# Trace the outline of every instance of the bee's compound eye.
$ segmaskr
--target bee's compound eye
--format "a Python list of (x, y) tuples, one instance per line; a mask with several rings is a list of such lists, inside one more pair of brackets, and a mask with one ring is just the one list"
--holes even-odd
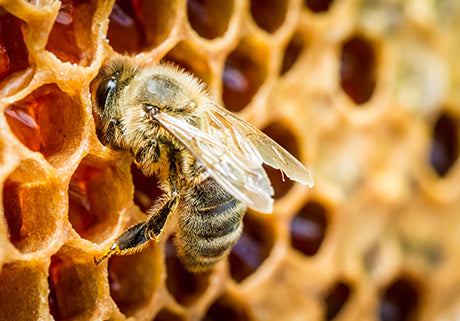
[(102, 111), (105, 107), (106, 101), (109, 94), (111, 90), (116, 90), (118, 86), (118, 80), (113, 78), (109, 78), (111, 79), (106, 79), (101, 82), (98, 87), (96, 93), (96, 95), (98, 106)]

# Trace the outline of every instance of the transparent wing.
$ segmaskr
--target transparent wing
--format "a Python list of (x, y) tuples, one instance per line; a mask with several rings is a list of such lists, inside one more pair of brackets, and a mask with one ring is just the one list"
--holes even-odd
[(155, 115), (155, 119), (169, 132), (179, 140), (194, 156), (197, 160), (203, 164), (220, 185), (226, 189), (233, 196), (243, 202), (249, 207), (255, 210), (265, 213), (270, 213), (273, 208), (273, 189), (259, 159), (255, 159), (239, 152), (234, 139), (229, 139), (227, 129), (222, 132), (216, 131), (210, 134), (203, 131), (181, 120), (163, 113)]
[(234, 145), (240, 150), (235, 153), (243, 153), (246, 157), (259, 164), (263, 163), (280, 170), (284, 172), (289, 178), (311, 187), (314, 185), (312, 177), (309, 170), (302, 165), (298, 160), (277, 143), (254, 126), (229, 112), (224, 108), (211, 102), (206, 112), (208, 119), (204, 123), (209, 127), (204, 130), (213, 136), (219, 131), (224, 133), (227, 140), (231, 139)]

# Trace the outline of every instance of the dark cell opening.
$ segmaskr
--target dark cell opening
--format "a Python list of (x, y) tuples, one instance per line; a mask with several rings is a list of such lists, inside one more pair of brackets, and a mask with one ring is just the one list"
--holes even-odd
[(48, 281), (50, 292), (48, 298), (51, 313), (55, 321), (62, 320), (68, 320), (74, 318), (89, 319), (94, 308), (98, 294), (98, 288), (96, 285), (96, 275), (95, 271), (96, 267), (92, 262), (84, 264), (74, 262), (71, 258), (66, 255), (57, 254), (51, 257), (51, 264), (50, 264)]
[[(271, 124), (264, 129), (263, 128), (263, 132), (278, 143), (295, 157), (299, 159), (299, 150), (297, 140), (295, 136), (290, 129), (281, 123), (277, 122)], [(273, 187), (275, 192), (274, 194), (274, 198), (277, 199), (281, 198), (287, 194), (294, 184), (294, 182), (284, 175), (280, 170), (264, 165), (264, 169), (265, 169)]]
[(119, 308), (125, 315), (130, 316), (137, 310), (149, 302), (154, 294), (158, 280), (159, 272), (157, 266), (156, 248), (153, 246), (150, 246), (133, 255), (121, 256), (113, 256), (109, 259), (108, 268), (108, 274), (111, 296)]
[(413, 281), (405, 278), (401, 278), (397, 280), (386, 289), (381, 299), (379, 310), (379, 319), (383, 321), (401, 321), (412, 320), (414, 319), (419, 302), (419, 292)]
[(47, 160), (52, 164), (61, 157), (68, 159), (79, 143), (79, 138), (81, 134), (81, 128), (83, 125), (82, 108), (54, 84), (49, 84), (39, 88), (23, 99), (14, 103), (5, 109), (5, 116), (11, 130), (22, 143), (31, 150), (42, 153)]
[(14, 72), (26, 69), (29, 65), (27, 48), (24, 42), (24, 22), (10, 14), (8, 14), (0, 17), (0, 81)]
[(305, 40), (303, 35), (299, 33), (295, 33), (291, 39), (285, 50), (282, 63), (281, 71), (281, 75), (282, 75), (289, 71), (293, 66), (304, 49), (305, 45)]
[(229, 256), (230, 269), (232, 278), (238, 282), (242, 281), (249, 276), (254, 273), (269, 255), (274, 244), (275, 235), (274, 234), (273, 227), (268, 223), (260, 219), (247, 214), (246, 215), (243, 221), (244, 225), (243, 233), (231, 252)]
[(228, 295), (225, 295), (221, 297), (212, 305), (203, 319), (203, 321), (239, 321), (243, 321), (250, 320), (251, 316), (245, 304), (239, 300)]
[(357, 104), (362, 104), (368, 101), (372, 95), (376, 85), (376, 67), (377, 61), (373, 45), (369, 40), (360, 36), (356, 36), (345, 42), (342, 48), (341, 61), (341, 85), (346, 94)]
[(444, 177), (455, 163), (459, 154), (457, 121), (448, 115), (442, 113), (436, 122), (433, 130), (430, 157), (430, 163), (440, 177)]
[(334, 286), (325, 297), (326, 313), (326, 320), (332, 320), (336, 316), (337, 316), (348, 299), (351, 293), (350, 287), (346, 283), (340, 282), (334, 285)]
[(209, 272), (205, 273), (193, 273), (186, 270), (177, 257), (177, 253), (176, 248), (173, 244), (172, 240), (168, 240), (165, 246), (165, 251), (167, 271), (167, 277), (166, 284), (169, 291), (176, 299), (179, 304), (184, 305), (190, 305), (194, 303), (207, 288), (209, 284)]
[(315, 201), (309, 201), (291, 221), (291, 244), (293, 248), (308, 256), (312, 256), (316, 254), (320, 247), (324, 238), (327, 226), (327, 215), (326, 210), (323, 205)]
[(275, 32), (283, 23), (286, 15), (288, 1), (284, 0), (251, 0), (251, 13), (257, 25), (261, 28), (271, 33)]
[(165, 308), (163, 308), (156, 316), (153, 320), (154, 321), (185, 321), (186, 319), (181, 315), (169, 310)]
[(147, 42), (144, 27), (136, 17), (137, 13), (132, 0), (117, 0), (114, 4), (112, 9), (107, 37), (111, 46), (113, 47), (115, 51), (122, 53), (128, 53), (130, 54), (139, 52), (147, 47)]
[(305, 0), (305, 5), (312, 11), (316, 13), (328, 11), (333, 3), (333, 0)]
[(56, 217), (59, 213), (57, 204), (63, 201), (57, 198), (57, 194), (58, 185), (56, 181), (45, 176), (46, 175), (35, 161), (29, 160), (25, 160), (20, 165), (7, 179), (3, 185), (3, 201), (4, 213), (8, 226), (8, 235), (10, 240), (17, 249), (23, 253), (27, 253), (35, 251), (47, 246), (49, 241), (52, 237), (56, 227)]
[(253, 44), (243, 41), (227, 58), (224, 69), (223, 76), (223, 100), (226, 107), (232, 111), (240, 111), (249, 103), (265, 79), (267, 71), (266, 64), (267, 55), (265, 51)]
[(88, 4), (90, 0), (62, 0), (59, 12), (49, 36), (46, 48), (48, 50), (54, 54), (61, 60), (65, 62), (77, 63), (82, 59), (83, 55), (82, 48), (79, 46), (86, 42), (85, 39), (79, 39), (78, 34), (90, 34), (91, 24), (92, 11)]
[(202, 37), (208, 39), (213, 39), (224, 35), (228, 27), (229, 22), (233, 9), (233, 0), (227, 1), (197, 0), (187, 0), (187, 12), (189, 21), (192, 28)]
[(155, 203), (155, 202), (160, 196), (164, 194), (162, 190), (159, 187), (157, 178), (153, 176), (149, 177), (145, 176), (139, 168), (133, 163), (131, 166), (131, 171), (133, 179), (134, 189), (134, 201), (139, 207), (143, 212), (147, 212)]
[(92, 156), (88, 156), (81, 161), (79, 166), (72, 176), (69, 187), (69, 220), (72, 226), (81, 237), (95, 242), (104, 240), (107, 235), (109, 235), (116, 224), (119, 216), (119, 212), (122, 208), (124, 203), (128, 201), (128, 193), (125, 192), (129, 190), (128, 181), (123, 180), (118, 170), (109, 164)]
[(41, 269), (38, 267), (31, 267), (21, 263), (4, 264), (0, 273), (0, 320), (37, 320), (42, 313), (43, 306), (42, 299), (45, 294), (41, 290), (43, 285), (41, 281), (47, 277), (40, 273)]
[(206, 83), (209, 83), (210, 77), (210, 69), (208, 63), (208, 58), (201, 55), (193, 48), (189, 45), (185, 43), (181, 42), (172, 49), (168, 53), (164, 58), (165, 61), (169, 61), (177, 65)]
[(109, 43), (118, 53), (137, 53), (159, 44), (168, 37), (170, 31), (175, 22), (176, 6), (167, 0), (152, 1), (146, 0), (117, 0), (114, 5), (111, 13), (108, 34)]

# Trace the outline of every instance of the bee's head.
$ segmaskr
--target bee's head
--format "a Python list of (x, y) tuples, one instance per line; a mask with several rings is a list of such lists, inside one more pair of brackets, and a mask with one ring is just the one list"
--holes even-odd
[(120, 99), (122, 89), (129, 84), (138, 72), (136, 68), (131, 67), (126, 61), (120, 60), (107, 65), (102, 68), (97, 76), (91, 84), (92, 101), (93, 109), (93, 113), (99, 138), (105, 143), (110, 143), (107, 139), (108, 132), (113, 124), (120, 121), (122, 114)]

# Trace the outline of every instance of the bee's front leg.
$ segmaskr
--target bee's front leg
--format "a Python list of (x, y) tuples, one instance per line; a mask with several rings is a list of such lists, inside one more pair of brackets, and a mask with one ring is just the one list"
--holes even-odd
[(158, 142), (155, 138), (151, 138), (138, 150), (136, 151), (135, 155), (135, 159), (138, 164), (142, 164), (145, 160), (147, 158), (155, 163), (159, 161), (160, 155), (160, 150)]
[(103, 139), (104, 144), (105, 144), (113, 148), (120, 148), (120, 146), (118, 142), (120, 136), (122, 135), (121, 124), (119, 120), (114, 118), (109, 121), (107, 125)]

